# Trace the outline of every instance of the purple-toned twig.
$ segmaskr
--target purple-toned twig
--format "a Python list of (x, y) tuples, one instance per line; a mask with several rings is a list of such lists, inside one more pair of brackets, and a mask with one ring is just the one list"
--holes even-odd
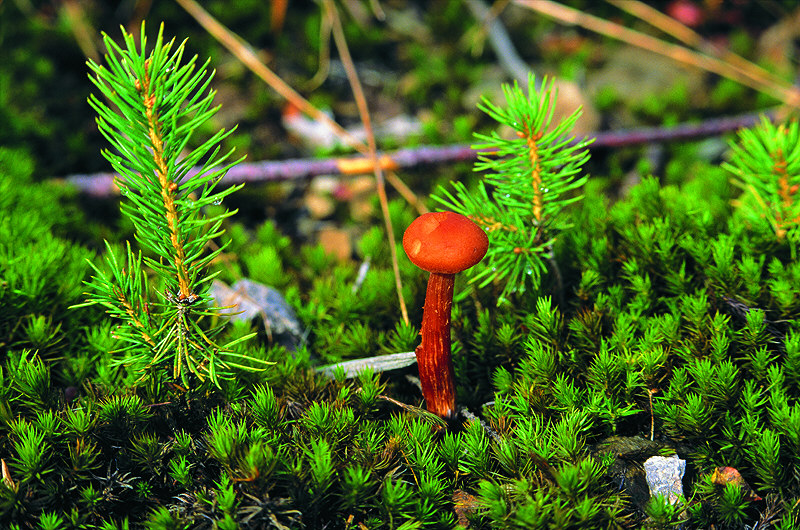
[[(280, 161), (265, 161), (239, 164), (230, 169), (222, 180), (223, 184), (233, 184), (245, 182), (272, 182), (299, 179), (308, 179), (321, 175), (342, 175), (365, 174), (371, 172), (370, 160), (362, 156), (319, 159), (295, 159)], [(595, 133), (590, 149), (611, 148), (640, 144), (678, 141), (718, 135), (730, 131), (748, 127), (757, 123), (762, 115), (772, 119), (773, 112), (743, 114), (736, 116), (711, 119), (698, 123), (686, 123), (668, 127), (650, 127)], [(377, 158), (384, 170), (474, 160), (480, 154), (467, 143), (441, 146), (425, 146), (403, 149), (388, 153), (379, 153)], [(103, 197), (119, 193), (114, 183), (114, 172), (67, 176), (63, 179), (85, 193), (94, 196)]]

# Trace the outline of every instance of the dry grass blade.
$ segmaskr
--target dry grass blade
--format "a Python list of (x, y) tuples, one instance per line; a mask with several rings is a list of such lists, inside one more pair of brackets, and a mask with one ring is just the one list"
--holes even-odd
[(221, 24), (194, 0), (176, 0), (198, 23), (224, 46), (238, 59), (257, 75), (279, 94), (305, 114), (318, 122), (322, 122), (331, 127), (344, 142), (360, 152), (365, 153), (366, 147), (341, 126), (309, 102), (292, 88), (260, 61), (250, 47), (244, 43), (242, 39)]
[(392, 171), (386, 171), (386, 179), (405, 200), (420, 214), (428, 213), (429, 209), (425, 205), (413, 191)]
[(72, 32), (75, 39), (83, 54), (88, 58), (96, 62), (100, 60), (101, 53), (99, 51), (93, 36), (97, 35), (97, 31), (93, 28), (86, 14), (84, 6), (75, 0), (65, 0), (61, 6), (62, 14), (68, 23), (67, 25)]
[[(241, 61), (277, 92), (304, 113), (316, 121), (325, 123), (330, 126), (343, 141), (361, 153), (369, 155), (374, 169), (382, 177), (377, 179), (379, 196), (390, 240), (390, 247), (401, 312), (404, 322), (409, 323), (406, 306), (402, 296), (402, 289), (393, 234), (388, 213), (388, 208), (380, 165), (377, 160), (374, 140), (368, 118), (364, 123), (370, 139), (370, 146), (365, 146), (337, 123), (315, 107), (287, 84), (258, 59), (253, 51), (237, 36), (217, 21), (194, 0), (176, 0), (195, 20)], [(405, 199), (419, 208), (420, 204), (413, 192), (395, 177), (394, 185)], [(339, 31), (343, 41), (343, 33), (340, 26)], [(334, 38), (338, 45), (335, 27)], [(340, 48), (340, 56), (346, 54)], [(333, 23), (339, 19), (330, 19)], [(360, 97), (363, 99), (363, 90)]]
[(749, 74), (743, 73), (740, 68), (722, 60), (689, 49), (683, 46), (672, 44), (656, 38), (549, 0), (515, 0), (516, 4), (528, 8), (565, 23), (577, 25), (598, 33), (671, 58), (682, 63), (709, 71), (738, 82), (775, 98), (788, 106), (796, 107), (800, 106), (800, 90), (784, 82), (777, 84), (760, 77), (755, 79)]
[(744, 58), (729, 50), (720, 48), (709, 42), (690, 28), (650, 6), (640, 1), (624, 0), (605, 0), (609, 3), (626, 12), (635, 16), (662, 31), (674, 37), (686, 45), (714, 56), (726, 62), (733, 67), (738, 68), (741, 73), (748, 76), (756, 82), (763, 82), (764, 84), (785, 85), (786, 81), (777, 76), (758, 65)]
[(665, 14), (651, 6), (635, 0), (605, 0), (619, 9), (628, 13), (634, 16), (691, 47), (697, 48), (701, 45), (703, 41), (702, 37), (690, 28), (681, 23), (677, 20)]
[(409, 325), (409, 317), (402, 293), (402, 283), (400, 277), (396, 246), (386, 193), (383, 172), (377, 157), (377, 149), (366, 99), (351, 56), (336, 7), (331, 0), (325, 0), (326, 15), (329, 19), (335, 44), (346, 71), (366, 134), (368, 147), (368, 154), (376, 180), (376, 186), (380, 204), (389, 241), (389, 247), (395, 279), (395, 283), (402, 317), (405, 323)]

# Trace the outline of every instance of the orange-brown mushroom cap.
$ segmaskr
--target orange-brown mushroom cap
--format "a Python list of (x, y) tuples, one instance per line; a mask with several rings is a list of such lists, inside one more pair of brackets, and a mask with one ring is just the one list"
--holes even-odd
[(476, 265), (486, 254), (488, 247), (488, 237), (480, 227), (463, 215), (452, 212), (431, 212), (418, 217), (409, 226), (403, 235), (403, 247), (410, 260), (420, 268), (429, 272), (445, 274), (455, 274)]

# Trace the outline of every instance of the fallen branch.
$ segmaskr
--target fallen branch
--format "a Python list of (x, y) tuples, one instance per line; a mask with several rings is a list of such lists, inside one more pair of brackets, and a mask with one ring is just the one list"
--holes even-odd
[[(370, 158), (362, 156), (319, 159), (293, 159), (281, 161), (265, 161), (239, 164), (230, 169), (221, 182), (228, 185), (245, 182), (272, 182), (308, 179), (321, 175), (355, 175), (372, 173), (373, 167)], [(653, 127), (601, 132), (594, 135), (595, 140), (589, 149), (607, 148), (694, 139), (717, 135), (730, 131), (753, 126), (762, 114), (772, 118), (773, 112), (764, 112), (712, 119), (699, 123), (684, 124), (668, 127)], [(479, 153), (467, 143), (442, 146), (424, 146), (398, 150), (391, 153), (379, 153), (377, 158), (381, 169), (385, 171), (413, 167), (474, 160)], [(115, 173), (97, 173), (66, 176), (62, 180), (78, 188), (81, 192), (98, 197), (110, 196), (120, 192), (114, 183)]]

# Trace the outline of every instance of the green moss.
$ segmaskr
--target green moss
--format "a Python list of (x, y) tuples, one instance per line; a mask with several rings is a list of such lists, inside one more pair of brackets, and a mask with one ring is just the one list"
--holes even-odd
[(42, 356), (55, 359), (74, 348), (80, 349), (85, 339), (81, 327), (94, 317), (90, 315), (78, 316), (66, 308), (80, 299), (82, 287), (79, 281), (85, 277), (88, 267), (86, 260), (93, 255), (88, 250), (57, 235), (69, 232), (74, 222), (74, 206), (67, 203), (70, 191), (52, 184), (34, 184), (31, 180), (34, 165), (23, 151), (0, 148), (0, 268), (3, 272), (0, 281), (0, 302), (4, 310), (0, 313), (0, 359), (4, 359), (10, 349), (36, 348)]
[[(276, 520), (290, 527), (321, 520), (344, 528), (348, 517), (365, 524), (390, 527), (417, 522), (432, 528), (449, 528), (455, 521), (452, 496), (456, 490), (473, 493), (483, 507), (469, 516), (478, 527), (559, 527), (594, 528), (621, 525), (664, 527), (678, 520), (691, 529), (754, 520), (756, 507), (730, 486), (716, 487), (708, 478), (717, 466), (735, 466), (760, 496), (783, 495), (787, 519), (796, 486), (790, 468), (798, 435), (794, 402), (800, 368), (795, 296), (796, 266), (776, 256), (767, 259), (725, 234), (730, 209), (711, 206), (719, 198), (699, 194), (700, 184), (666, 188), (648, 179), (612, 208), (589, 195), (573, 216), (575, 228), (562, 234), (558, 257), (575, 256), (575, 266), (563, 268), (564, 277), (580, 280), (561, 306), (552, 299), (521, 295), (515, 309), (476, 310), (474, 303), (492, 297), (491, 286), (461, 300), (453, 316), (460, 401), (482, 415), (490, 430), (472, 421), (460, 431), (437, 435), (424, 420), (375, 397), (380, 393), (420, 404), (396, 375), (365, 375), (354, 381), (321, 379), (308, 369), (307, 353), (263, 354), (280, 362), (268, 375), (243, 377), (218, 390), (187, 394), (156, 381), (134, 389), (100, 368), (82, 370), (81, 366), (114, 346), (106, 323), (92, 329), (77, 359), (66, 365), (31, 353), (8, 355), (2, 373), (8, 382), (0, 396), (0, 443), (15, 488), (2, 489), (0, 521), (39, 524), (41, 508), (56, 500), (74, 507), (77, 520), (90, 527), (109, 528), (125, 521), (154, 528), (183, 527), (210, 520), (221, 526)], [(315, 337), (309, 351), (323, 360), (413, 349), (417, 330), (396, 323), (389, 263), (373, 263), (360, 295), (351, 293), (356, 268), (311, 258), (316, 252), (308, 246), (291, 275), (318, 288), (293, 298)], [(613, 482), (612, 460), (592, 449), (609, 434), (649, 437), (651, 390), (655, 437), (673, 444), (689, 463), (685, 496), (702, 502), (684, 513), (656, 500), (637, 508)], [(272, 225), (237, 239), (244, 254), (260, 246), (289, 249)], [(67, 370), (93, 382), (68, 400), (55, 382)], [(56, 320), (34, 317), (19, 328), (46, 345)], [(745, 292), (749, 311), (732, 301)]]

